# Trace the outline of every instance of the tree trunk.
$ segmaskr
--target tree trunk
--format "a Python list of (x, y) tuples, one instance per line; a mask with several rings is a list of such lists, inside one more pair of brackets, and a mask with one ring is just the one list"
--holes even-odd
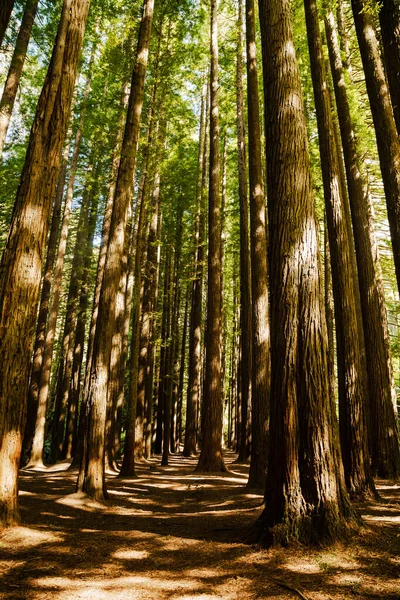
[(244, 114), (243, 69), (243, 54), (242, 29), (243, 25), (242, 8), (242, 0), (239, 0), (237, 34), (236, 95), (237, 121), (238, 160), (240, 220), (240, 267), (241, 341), (242, 356), (241, 365), (241, 425), (238, 462), (244, 462), (248, 459), (250, 452), (248, 429), (248, 414), (251, 404), (252, 341), (251, 286), (249, 229), (249, 206), (247, 172), (246, 137)]
[(15, 46), (11, 62), (0, 103), (0, 160), (1, 158), (3, 149), (15, 101), (26, 56), (29, 41), (39, 2), (39, 0), (27, 0), (21, 24)]
[(361, 56), (363, 64), (368, 95), (374, 124), (387, 207), (398, 288), (400, 289), (400, 155), (400, 142), (397, 131), (390, 97), (372, 18), (366, 0), (352, 0), (353, 13)]
[(211, 57), (210, 90), (211, 107), (210, 116), (210, 179), (208, 219), (209, 230), (208, 275), (207, 300), (207, 323), (204, 396), (203, 400), (202, 435), (202, 447), (201, 452), (196, 470), (200, 472), (217, 472), (226, 470), (222, 454), (222, 429), (223, 411), (220, 382), (221, 368), (221, 289), (220, 200), (219, 137), (218, 93), (218, 0), (211, 0)]
[(18, 491), (17, 479), (29, 381), (29, 369), (39, 297), (42, 266), (51, 210), (60, 167), (62, 148), (68, 121), (82, 40), (89, 6), (89, 0), (64, 0), (62, 15), (50, 65), (37, 108), (14, 208), (11, 226), (0, 266), (0, 366), (0, 404), (2, 417), (0, 423), (0, 465), (0, 519), (3, 524), (8, 524), (18, 519), (17, 495)]
[(400, 136), (400, 6), (398, 0), (381, 0), (379, 16), (381, 29), (381, 34), (384, 56), (384, 60), (394, 115), (398, 133)]
[(361, 298), (361, 302), (366, 349), (367, 363), (377, 367), (368, 370), (369, 390), (369, 440), (372, 463), (372, 473), (381, 477), (397, 477), (400, 473), (400, 458), (397, 419), (394, 409), (396, 399), (393, 378), (387, 317), (378, 247), (376, 242), (371, 199), (360, 169), (357, 147), (351, 116), (339, 47), (335, 30), (333, 13), (328, 13), (325, 24), (339, 120), (348, 185), (356, 252)]
[(0, 7), (0, 46), (3, 42), (4, 36), (9, 23), (12, 11), (14, 6), (15, 0), (2, 0)]
[(359, 335), (354, 284), (357, 276), (352, 267), (350, 242), (343, 197), (341, 192), (339, 167), (325, 67), (316, 0), (304, 0), (311, 69), (317, 118), (320, 152), (328, 230), (335, 312), (339, 391), (339, 418), (341, 446), (347, 487), (352, 496), (360, 496), (374, 489), (369, 464), (366, 411), (368, 404), (368, 385), (361, 359), (363, 341)]
[(248, 487), (261, 489), (265, 487), (268, 451), (269, 396), (270, 390), (270, 346), (267, 247), (267, 241), (261, 147), (261, 129), (260, 124), (255, 25), (254, 0), (246, 0), (246, 27), (248, 110), (249, 162), (250, 198), (251, 268), (252, 310), (252, 446)]
[(154, 6), (154, 0), (144, 0), (136, 57), (136, 63), (133, 71), (127, 118), (115, 193), (113, 211), (102, 286), (99, 303), (99, 309), (93, 351), (88, 400), (86, 410), (87, 427), (86, 432), (87, 439), (82, 458), (77, 488), (95, 499), (103, 500), (106, 492), (104, 475), (105, 427), (107, 390), (112, 342), (116, 322), (116, 298), (121, 277), (121, 264), (124, 253), (127, 224), (130, 207), (136, 162), (140, 123), (143, 101), (144, 83), (148, 57)]
[(200, 129), (197, 189), (197, 211), (196, 234), (195, 262), (194, 266), (195, 272), (192, 288), (189, 346), (188, 382), (184, 448), (183, 455), (187, 457), (197, 454), (197, 417), (200, 399), (201, 341), (202, 315), (202, 305), (204, 261), (205, 214), (206, 210), (205, 206), (207, 185), (208, 164), (208, 137), (206, 129), (206, 124), (208, 120), (209, 106), (209, 86), (207, 81), (207, 91), (203, 91)]
[(293, 538), (316, 543), (335, 539), (342, 534), (350, 511), (348, 496), (333, 452), (336, 426), (329, 390), (327, 355), (327, 335), (323, 304), (323, 295), (318, 240), (311, 180), (307, 132), (298, 64), (293, 43), (290, 0), (259, 0), (261, 23), (265, 93), (265, 114), (270, 245), (271, 333), (271, 400), (270, 445), (266, 492), (266, 506), (256, 525), (257, 538), (265, 543), (287, 543)]

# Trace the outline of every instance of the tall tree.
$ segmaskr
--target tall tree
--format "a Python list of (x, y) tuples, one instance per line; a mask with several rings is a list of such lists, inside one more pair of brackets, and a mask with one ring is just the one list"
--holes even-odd
[(348, 185), (357, 261), (366, 349), (367, 363), (380, 367), (368, 370), (369, 392), (369, 440), (373, 474), (383, 477), (398, 477), (400, 456), (397, 418), (394, 410), (395, 396), (390, 349), (390, 343), (383, 285), (379, 254), (375, 233), (370, 194), (361, 172), (357, 146), (347, 92), (342, 61), (332, 11), (326, 15), (325, 26), (336, 99)]
[(1, 366), (0, 383), (0, 465), (0, 519), (6, 525), (18, 519), (17, 480), (28, 388), (29, 366), (34, 334), (42, 267), (52, 201), (55, 192), (60, 165), (62, 148), (70, 110), (79, 57), (89, 6), (89, 0), (64, 0), (61, 17), (52, 57), (38, 105), (15, 203), (11, 226), (0, 266), (0, 362)]
[(2, 153), (7, 133), (21, 77), (22, 71), (24, 65), (30, 37), (38, 6), (40, 0), (27, 0), (24, 12), (9, 69), (0, 103), (0, 160)]
[(0, 7), (0, 45), (2, 44), (4, 37), (11, 15), (15, 2), (15, 0), (2, 0)]
[(142, 18), (140, 26), (135, 66), (133, 71), (127, 118), (116, 187), (104, 273), (100, 298), (91, 369), (89, 393), (86, 411), (86, 443), (81, 463), (77, 486), (79, 490), (99, 500), (103, 500), (106, 492), (104, 474), (104, 443), (107, 389), (112, 342), (116, 321), (116, 306), (115, 302), (121, 277), (122, 261), (125, 245), (125, 238), (132, 195), (142, 108), (145, 76), (148, 62), (149, 48), (154, 10), (154, 0), (144, 0)]
[(243, 79), (243, 44), (242, 39), (243, 21), (242, 0), (239, 0), (238, 11), (237, 36), (236, 79), (237, 136), (238, 146), (239, 203), (240, 209), (240, 270), (241, 294), (240, 309), (241, 347), (242, 357), (240, 362), (241, 374), (241, 424), (238, 461), (244, 462), (249, 456), (248, 430), (248, 416), (251, 400), (252, 344), (251, 293), (249, 222), (249, 205), (247, 171), (246, 133), (245, 126)]
[(373, 17), (371, 13), (371, 5), (365, 0), (352, 0), (352, 5), (355, 25), (365, 76), (366, 85), (374, 124), (382, 177), (385, 193), (393, 250), (396, 275), (398, 287), (400, 290), (400, 142), (394, 118), (392, 105), (374, 26)]
[(293, 537), (309, 542), (334, 539), (341, 535), (350, 510), (347, 492), (332, 450), (335, 446), (335, 417), (329, 391), (326, 324), (324, 315), (320, 263), (311, 179), (307, 134), (299, 71), (293, 39), (290, 0), (259, 0), (264, 67), (268, 185), (268, 199), (270, 238), (271, 340), (271, 398), (270, 445), (266, 492), (266, 506), (256, 526), (259, 539), (269, 544), (278, 537), (281, 542), (287, 542)]
[(218, 0), (211, 0), (211, 58), (210, 81), (210, 162), (209, 189), (208, 224), (209, 232), (207, 307), (207, 324), (204, 395), (202, 423), (202, 446), (198, 464), (196, 470), (207, 472), (226, 471), (222, 453), (222, 424), (223, 410), (220, 380), (221, 368), (221, 284), (220, 205), (219, 133), (218, 68)]
[(316, 0), (304, 0), (310, 60), (318, 127), (319, 143), (330, 250), (336, 328), (339, 390), (339, 418), (342, 453), (347, 486), (352, 495), (363, 494), (374, 488), (369, 466), (369, 458), (366, 415), (368, 403), (368, 388), (366, 376), (361, 359), (364, 340), (359, 334), (356, 309), (356, 298), (354, 284), (358, 274), (353, 272), (350, 246), (352, 242), (346, 222), (345, 203), (340, 184), (339, 163), (335, 141), (331, 107), (326, 75), (319, 21), (319, 16)]
[(384, 55), (384, 60), (394, 115), (398, 133), (400, 136), (400, 6), (398, 0), (380, 0), (380, 8), (379, 17), (381, 29), (381, 33)]
[(248, 487), (253, 488), (263, 488), (265, 485), (267, 458), (270, 376), (270, 345), (267, 255), (267, 240), (264, 189), (262, 165), (258, 83), (254, 0), (246, 0), (246, 32), (247, 78), (249, 157), (251, 256), (252, 318), (252, 422), (252, 447)]

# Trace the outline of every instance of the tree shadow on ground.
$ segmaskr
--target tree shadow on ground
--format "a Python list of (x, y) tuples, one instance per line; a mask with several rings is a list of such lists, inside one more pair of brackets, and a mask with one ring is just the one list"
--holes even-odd
[(246, 490), (248, 465), (231, 464), (236, 456), (228, 453), (229, 473), (207, 476), (194, 473), (195, 460), (172, 455), (169, 467), (161, 468), (157, 458), (138, 465), (136, 479), (109, 478), (108, 485), (110, 499), (106, 507), (83, 500), (72, 494), (77, 472), (52, 469), (42, 472), (22, 472), (20, 485), (23, 525), (3, 533), (0, 549), (0, 597), (6, 600), (75, 599), (117, 600), (121, 599), (182, 600), (221, 598), (227, 599), (282, 598), (300, 597), (297, 590), (311, 600), (338, 600), (344, 598), (400, 598), (400, 499), (400, 488), (394, 484), (385, 483), (379, 489), (388, 502), (364, 504), (359, 507), (367, 525), (348, 546), (338, 545), (332, 548), (311, 550), (301, 547), (268, 550), (242, 543), (261, 510), (262, 495)]

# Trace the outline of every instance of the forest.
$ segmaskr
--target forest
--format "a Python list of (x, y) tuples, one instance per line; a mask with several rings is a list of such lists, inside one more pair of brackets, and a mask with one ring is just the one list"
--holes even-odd
[(9, 600), (118, 600), (301, 599), (305, 600), (400, 599), (400, 69), (400, 0), (0, 0), (0, 597)]

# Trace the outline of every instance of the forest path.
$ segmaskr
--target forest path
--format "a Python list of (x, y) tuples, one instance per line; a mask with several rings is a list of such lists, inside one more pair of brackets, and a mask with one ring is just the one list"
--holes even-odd
[(388, 483), (378, 486), (386, 502), (362, 505), (360, 509), (368, 526), (346, 547), (339, 544), (332, 548), (311, 550), (303, 548), (267, 550), (241, 542), (261, 511), (262, 496), (245, 490), (249, 465), (233, 464), (235, 456), (228, 452), (225, 457), (231, 472), (213, 476), (194, 474), (196, 460), (171, 455), (170, 467), (159, 467), (159, 457), (137, 466), (138, 479), (108, 478), (109, 502), (107, 508), (72, 496), (77, 472), (65, 470), (66, 465), (58, 465), (40, 472), (22, 471), (20, 480), (23, 526), (9, 529), (0, 537), (0, 598), (7, 600), (73, 600), (77, 599), (104, 600), (246, 600), (261, 598), (325, 600), (356, 599), (400, 599), (400, 486)]

